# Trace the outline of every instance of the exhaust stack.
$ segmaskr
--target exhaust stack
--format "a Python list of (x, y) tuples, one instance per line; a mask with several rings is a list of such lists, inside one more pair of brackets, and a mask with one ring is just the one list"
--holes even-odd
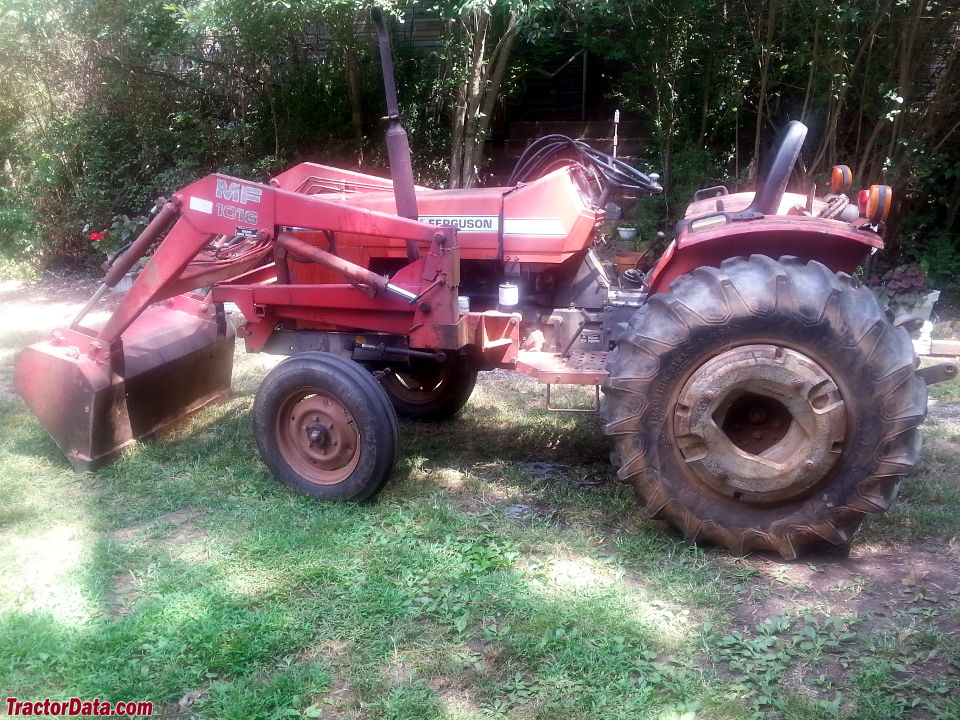
[[(398, 215), (415, 220), (419, 219), (408, 136), (400, 121), (390, 38), (381, 11), (376, 7), (372, 11), (372, 19), (377, 29), (387, 109), (386, 119), (388, 123), (386, 134), (386, 143)], [(415, 241), (406, 240), (408, 259), (412, 261), (420, 258), (419, 248)]]

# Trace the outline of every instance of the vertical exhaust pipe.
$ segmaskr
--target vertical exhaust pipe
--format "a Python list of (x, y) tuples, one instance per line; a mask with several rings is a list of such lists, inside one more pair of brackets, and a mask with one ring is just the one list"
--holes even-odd
[[(372, 9), (372, 19), (377, 29), (387, 108), (387, 119), (386, 143), (398, 215), (415, 220), (419, 218), (413, 175), (410, 149), (407, 134), (400, 122), (391, 44), (381, 11), (377, 8)], [(412, 240), (406, 240), (408, 258), (411, 262), (419, 258), (420, 254), (418, 244)]]

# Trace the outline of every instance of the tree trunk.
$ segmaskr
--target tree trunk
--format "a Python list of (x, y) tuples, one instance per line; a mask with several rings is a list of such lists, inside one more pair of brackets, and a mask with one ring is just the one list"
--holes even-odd
[(478, 179), (478, 167), (483, 146), (486, 139), (516, 34), (516, 16), (512, 15), (510, 19), (507, 29), (492, 52), (486, 67), (492, 67), (483, 87), (479, 115), (476, 119), (475, 132), (467, 138), (467, 149), (465, 153), (465, 171), (462, 187), (473, 187)]
[(810, 109), (814, 93), (814, 88), (816, 77), (816, 71), (819, 64), (820, 42), (820, 18), (818, 14), (815, 21), (814, 38), (810, 66), (800, 118), (800, 121), (806, 123)]
[(921, 18), (926, 4), (926, 0), (915, 0), (907, 23), (906, 32), (902, 39), (900, 50), (899, 77), (899, 92), (902, 99), (901, 111), (894, 116), (887, 153), (887, 157), (893, 157), (897, 140), (900, 136), (905, 110), (910, 100), (915, 64), (915, 57), (914, 50)]
[(702, 149), (706, 149), (706, 143), (709, 108), (710, 89), (712, 66), (712, 56), (708, 57), (706, 67), (704, 72), (703, 89), (701, 104), (701, 119), (698, 140), (699, 144)]
[(345, 48), (345, 73), (348, 92), (348, 96), (351, 112), (351, 124), (353, 129), (355, 148), (357, 155), (357, 164), (361, 166), (363, 159), (363, 116), (358, 66), (356, 48)]
[[(852, 80), (872, 43), (886, 11), (877, 15), (866, 35), (862, 40), (855, 59), (852, 65), (848, 67), (843, 67), (843, 56), (838, 47), (835, 55), (838, 59), (838, 67), (831, 70), (831, 77), (847, 78), (847, 81), (841, 80), (841, 85), (834, 94), (833, 78), (830, 92), (831, 102), (826, 125), (819, 149), (808, 170), (810, 177), (818, 172), (824, 160), (828, 158), (832, 160), (836, 159), (836, 143), (837, 125), (843, 109), (846, 96)], [(867, 153), (861, 153), (861, 169), (866, 160)], [(876, 141), (877, 137), (873, 135), (868, 145)], [(892, 3), (888, 0), (886, 7), (887, 11)], [(858, 172), (855, 177), (862, 177)]]
[(755, 177), (758, 170), (759, 157), (763, 132), (764, 110), (765, 106), (769, 79), (770, 56), (777, 25), (777, 18), (779, 7), (779, 0), (769, 0), (765, 41), (762, 49), (761, 66), (761, 82), (758, 96), (754, 151), (751, 176)]
[(450, 187), (474, 187), (477, 182), (480, 157), (503, 81), (516, 35), (518, 16), (514, 13), (509, 16), (505, 29), (492, 49), (488, 50), (494, 31), (494, 19), (488, 11), (473, 10), (469, 14), (469, 21), (460, 22), (473, 37), (465, 63), (467, 70), (458, 88), (454, 111), (451, 139)]
[(475, 122), (475, 115), (479, 108), (480, 94), (483, 82), (486, 43), (490, 17), (488, 12), (473, 9), (461, 17), (461, 24), (465, 29), (471, 40), (465, 59), (465, 74), (458, 87), (453, 116), (450, 177), (449, 187), (454, 188), (463, 186), (463, 177), (471, 173), (465, 154), (469, 137)]

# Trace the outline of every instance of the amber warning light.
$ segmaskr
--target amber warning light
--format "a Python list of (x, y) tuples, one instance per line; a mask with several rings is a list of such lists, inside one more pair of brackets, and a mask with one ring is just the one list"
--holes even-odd
[(831, 175), (830, 187), (834, 194), (840, 193), (846, 190), (851, 186), (852, 180), (852, 173), (849, 167), (845, 165), (837, 165), (832, 168)]
[(874, 223), (885, 221), (888, 215), (892, 201), (892, 189), (885, 185), (872, 185), (869, 190), (861, 190), (858, 195), (858, 207), (861, 215)]

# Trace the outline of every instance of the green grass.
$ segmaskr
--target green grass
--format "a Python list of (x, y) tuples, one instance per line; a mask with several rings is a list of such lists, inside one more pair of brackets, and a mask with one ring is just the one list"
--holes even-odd
[[(253, 391), (265, 370), (259, 358), (238, 353), (234, 396), (95, 474), (75, 475), (19, 398), (0, 399), (0, 571), (0, 683), (8, 695), (28, 699), (78, 697), (153, 701), (157, 715), (207, 718), (536, 719), (935, 718), (960, 718), (960, 589), (943, 581), (935, 562), (906, 584), (880, 561), (859, 575), (835, 555), (793, 564), (688, 546), (646, 519), (627, 489), (615, 483), (595, 417), (546, 413), (535, 385), (511, 375), (484, 379), (461, 417), (442, 425), (402, 424), (402, 455), (394, 477), (377, 502), (360, 506), (320, 503), (291, 493), (274, 482), (257, 457), (248, 417)], [(889, 516), (869, 521), (854, 550), (864, 553), (900, 552), (911, 543), (941, 554), (944, 573), (956, 572), (960, 526), (958, 425), (944, 422), (931, 426), (923, 462)]]
[[(955, 402), (960, 401), (960, 376), (948, 382), (940, 383), (930, 386), (928, 393), (930, 398), (939, 402)], [(955, 361), (956, 359), (949, 359), (947, 360)]]

